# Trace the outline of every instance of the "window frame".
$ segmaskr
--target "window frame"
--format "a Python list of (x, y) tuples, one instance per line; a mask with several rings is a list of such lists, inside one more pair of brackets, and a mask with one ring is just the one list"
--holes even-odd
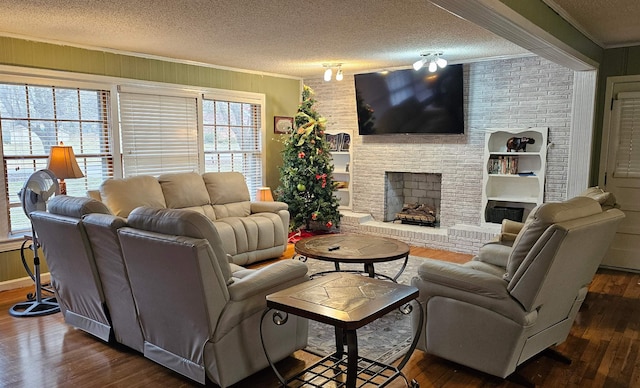
[[(199, 174), (204, 172), (204, 156), (203, 115), (202, 102), (204, 98), (209, 99), (256, 104), (261, 106), (260, 128), (261, 136), (260, 142), (262, 170), (261, 179), (263, 186), (266, 178), (266, 146), (267, 142), (266, 117), (267, 112), (266, 95), (262, 93), (193, 86), (144, 80), (43, 69), (37, 69), (6, 65), (0, 65), (0, 83), (24, 83), (38, 85), (52, 85), (58, 87), (97, 89), (108, 90), (110, 94), (109, 111), (111, 122), (109, 133), (113, 150), (113, 178), (123, 178), (122, 151), (120, 124), (119, 90), (133, 90), (170, 95), (192, 96), (196, 98), (197, 104), (197, 116), (198, 128), (197, 135), (199, 166)], [(4, 221), (0, 221), (0, 252), (18, 249), (22, 241), (22, 236), (8, 236), (9, 226)], [(6, 199), (0, 205), (0, 220), (7, 220), (9, 208)], [(3, 153), (0, 153), (2, 165), (0, 173), (0, 184), (6, 193), (6, 188)], [(252, 198), (256, 193), (250, 193)]]

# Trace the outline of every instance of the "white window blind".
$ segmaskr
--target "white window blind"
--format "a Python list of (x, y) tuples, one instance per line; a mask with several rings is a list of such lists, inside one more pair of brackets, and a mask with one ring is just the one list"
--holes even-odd
[(210, 99), (205, 96), (203, 103), (203, 128), (205, 167), (205, 172), (221, 172), (234, 171), (241, 172), (245, 177), (250, 193), (253, 199), (257, 190), (262, 184), (263, 167), (262, 142), (262, 108), (260, 103), (239, 102)]
[(3, 168), (5, 180), (4, 192), (8, 206), (8, 220), (5, 220), (8, 232), (14, 235), (29, 229), (29, 222), (23, 211), (17, 194), (31, 174), (37, 170), (46, 168), (50, 147), (61, 142), (72, 147), (79, 165), (85, 177), (77, 179), (66, 179), (68, 195), (85, 196), (87, 190), (98, 187), (102, 181), (113, 176), (113, 152), (110, 136), (109, 106), (110, 94), (109, 90), (94, 90), (83, 88), (62, 87), (25, 84), (0, 83), (0, 126), (2, 130), (3, 156)]
[(199, 171), (198, 160), (198, 125), (197, 102), (196, 97), (172, 96), (143, 93), (124, 92), (120, 91), (119, 96), (120, 118), (123, 169), (124, 177), (136, 175), (151, 175), (156, 176), (166, 173), (193, 171)]
[(618, 97), (620, 105), (620, 111), (615, 169), (613, 173), (615, 178), (640, 178), (640, 93), (619, 93)]

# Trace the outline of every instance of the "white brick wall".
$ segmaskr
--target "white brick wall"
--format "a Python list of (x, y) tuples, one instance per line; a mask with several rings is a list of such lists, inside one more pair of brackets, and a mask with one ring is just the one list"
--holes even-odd
[[(423, 232), (418, 232), (422, 237), (403, 237), (412, 244), (472, 253), (487, 239), (487, 234), (474, 229), (480, 225), (484, 134), (488, 128), (515, 128), (541, 126), (548, 126), (551, 145), (547, 155), (547, 167), (545, 201), (560, 201), (565, 199), (567, 181), (573, 76), (572, 71), (539, 57), (526, 58), (480, 62), (464, 66), (465, 86), (465, 135), (406, 135), (358, 136), (353, 76), (346, 75), (343, 81), (325, 82), (321, 79), (304, 80), (316, 93), (316, 110), (328, 120), (328, 128), (334, 130), (347, 130), (353, 132), (351, 169), (352, 173), (353, 211), (372, 215), (375, 220), (383, 221), (384, 215), (385, 171), (429, 173), (442, 173), (442, 194), (440, 214), (441, 227), (449, 227), (448, 236), (425, 237)], [(360, 232), (380, 233), (379, 228)], [(346, 221), (344, 228), (354, 227)]]

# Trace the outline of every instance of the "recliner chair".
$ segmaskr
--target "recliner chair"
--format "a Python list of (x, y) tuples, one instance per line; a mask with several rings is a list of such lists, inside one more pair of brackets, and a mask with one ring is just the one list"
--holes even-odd
[[(141, 207), (131, 212), (127, 220), (130, 227), (117, 229), (144, 337), (144, 356), (200, 383), (205, 383), (207, 377), (216, 384), (226, 387), (268, 366), (268, 362), (261, 347), (260, 328), (261, 316), (266, 306), (266, 295), (307, 280), (307, 268), (304, 263), (293, 260), (282, 261), (254, 270), (233, 271), (222, 248), (222, 243), (216, 229), (207, 217), (195, 211)], [(266, 322), (263, 328), (265, 344), (273, 361), (278, 361), (307, 346), (308, 320), (291, 315), (287, 322), (280, 326)]]
[[(588, 291), (588, 287), (612, 240), (624, 213), (617, 209), (603, 211), (598, 201), (585, 197), (577, 197), (561, 203), (546, 203), (538, 206), (531, 212), (511, 247), (498, 244), (488, 245), (471, 261), (462, 265), (428, 259), (422, 264), (412, 282), (420, 291), (419, 300), (426, 313), (418, 348), (429, 353), (502, 378), (510, 376), (519, 365), (547, 348), (564, 342)], [(505, 251), (509, 254), (506, 263), (498, 254)], [(413, 320), (414, 331), (419, 322)]]
[(31, 220), (38, 236), (51, 275), (53, 287), (65, 321), (69, 324), (108, 342), (112, 335), (112, 327), (100, 279), (85, 229), (81, 222), (81, 216), (91, 213), (110, 213), (106, 206), (100, 202), (89, 198), (71, 197), (63, 195), (53, 197), (48, 203), (48, 211), (36, 211), (31, 213)]

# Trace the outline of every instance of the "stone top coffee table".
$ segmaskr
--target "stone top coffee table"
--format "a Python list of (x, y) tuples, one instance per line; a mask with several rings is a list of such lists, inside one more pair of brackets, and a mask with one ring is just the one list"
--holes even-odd
[[(304, 282), (266, 296), (267, 307), (262, 316), (260, 330), (266, 357), (283, 387), (319, 386), (352, 388), (359, 387), (385, 386), (400, 375), (406, 379), (400, 370), (405, 366), (415, 348), (422, 324), (420, 324), (409, 349), (400, 363), (396, 367), (363, 357), (358, 355), (357, 329), (398, 308), (407, 315), (414, 309), (408, 304), (418, 297), (418, 288), (353, 274), (337, 272)], [(288, 318), (288, 313), (334, 326), (336, 338), (336, 352), (322, 359), (287, 381), (279, 373), (270, 359), (264, 344), (262, 329), (263, 322), (269, 311), (273, 311), (273, 323), (284, 324)], [(422, 323), (423, 315), (420, 305), (414, 302), (419, 314), (419, 322)], [(420, 386), (413, 380), (410, 387)], [(347, 350), (345, 355), (345, 341)]]
[[(402, 273), (407, 265), (409, 253), (409, 246), (403, 242), (389, 238), (361, 235), (339, 234), (329, 234), (310, 237), (298, 241), (295, 245), (295, 253), (303, 257), (333, 262), (335, 266), (335, 271), (329, 271), (313, 274), (312, 277), (323, 275), (329, 272), (362, 272), (360, 271), (341, 271), (340, 264), (355, 263), (364, 264), (364, 272), (371, 278), (383, 278), (395, 282)], [(396, 275), (392, 277), (374, 272), (374, 263), (386, 262), (400, 259), (404, 258), (404, 262)]]

